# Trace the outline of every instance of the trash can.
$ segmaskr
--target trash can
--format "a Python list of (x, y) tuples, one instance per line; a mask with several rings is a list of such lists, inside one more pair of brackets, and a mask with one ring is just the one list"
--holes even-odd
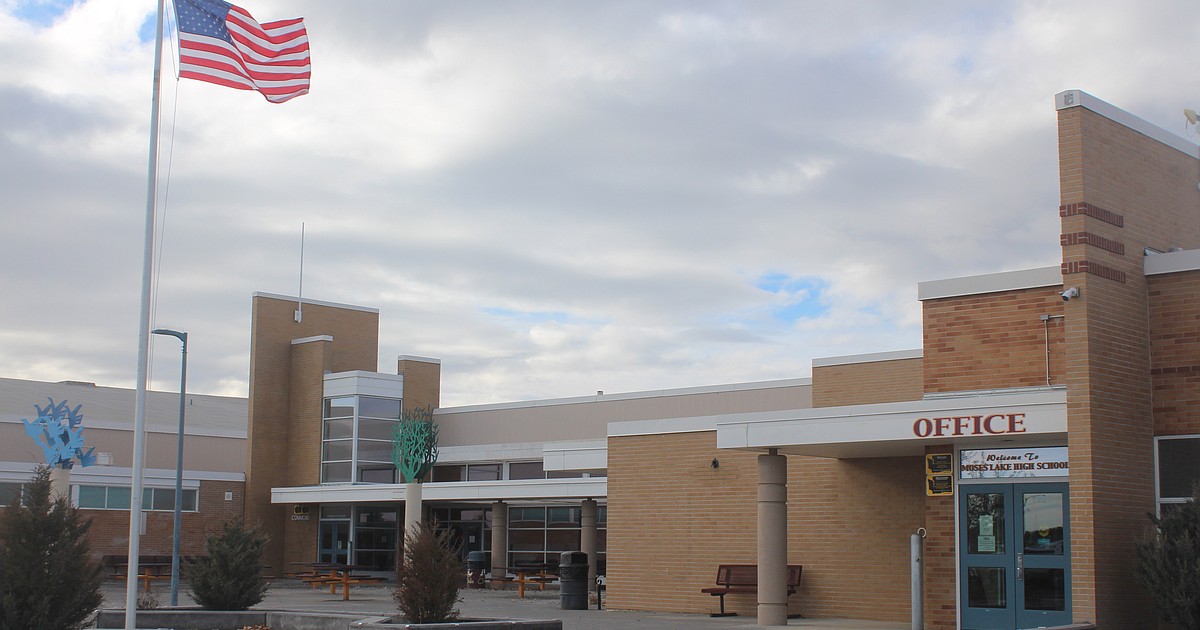
[(583, 552), (562, 552), (560, 558), (559, 572), (560, 588), (560, 609), (565, 610), (586, 610), (588, 606), (588, 555)]
[(487, 554), (483, 551), (469, 551), (467, 558), (467, 578), (468, 588), (478, 589), (484, 587)]

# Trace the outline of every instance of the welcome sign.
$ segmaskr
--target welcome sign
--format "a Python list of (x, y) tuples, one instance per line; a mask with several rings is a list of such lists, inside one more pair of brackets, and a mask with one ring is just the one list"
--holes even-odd
[(1069, 475), (1068, 453), (1066, 447), (1041, 447), (1021, 449), (989, 449), (961, 450), (960, 455), (959, 476), (963, 479), (991, 479), (1014, 478), (1061, 477)]

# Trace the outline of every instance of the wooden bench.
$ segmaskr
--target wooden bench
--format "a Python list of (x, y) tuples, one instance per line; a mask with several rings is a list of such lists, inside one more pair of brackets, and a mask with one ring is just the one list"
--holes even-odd
[[(735, 613), (727, 613), (724, 604), (724, 595), (732, 593), (739, 594), (758, 594), (758, 574), (757, 565), (744, 565), (724, 564), (718, 566), (717, 574), (715, 582), (717, 586), (702, 589), (701, 593), (720, 597), (720, 612), (711, 614), (712, 617), (737, 615)], [(787, 595), (795, 594), (800, 584), (802, 569), (802, 565), (787, 565)]]

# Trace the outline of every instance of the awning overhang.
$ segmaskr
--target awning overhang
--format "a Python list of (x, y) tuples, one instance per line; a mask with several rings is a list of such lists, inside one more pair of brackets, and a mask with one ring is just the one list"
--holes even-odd
[[(497, 501), (516, 502), (552, 502), (567, 501), (576, 502), (586, 499), (604, 500), (607, 496), (607, 479), (603, 477), (581, 478), (451, 482), (438, 482), (422, 483), (422, 502), (446, 502), (489, 503)], [(330, 484), (326, 485), (272, 488), (272, 503), (297, 504), (404, 502), (405, 498), (405, 484)]]
[(1067, 428), (1065, 389), (1059, 388), (1038, 389), (931, 398), (916, 401), (808, 409), (725, 417), (717, 423), (717, 448), (762, 451), (773, 449), (784, 454), (839, 458), (918, 456), (924, 454), (928, 445), (993, 446), (1000, 445), (1018, 447), (1057, 444), (1065, 444)]

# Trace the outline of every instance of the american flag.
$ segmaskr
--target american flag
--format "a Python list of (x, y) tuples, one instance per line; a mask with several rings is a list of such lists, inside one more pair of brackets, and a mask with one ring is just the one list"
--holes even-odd
[(261, 25), (244, 9), (219, 0), (174, 0), (179, 33), (180, 65), (179, 76), (244, 90), (258, 90), (269, 102), (280, 103), (309, 92), (311, 71), (308, 39), (302, 18), (276, 21)]

